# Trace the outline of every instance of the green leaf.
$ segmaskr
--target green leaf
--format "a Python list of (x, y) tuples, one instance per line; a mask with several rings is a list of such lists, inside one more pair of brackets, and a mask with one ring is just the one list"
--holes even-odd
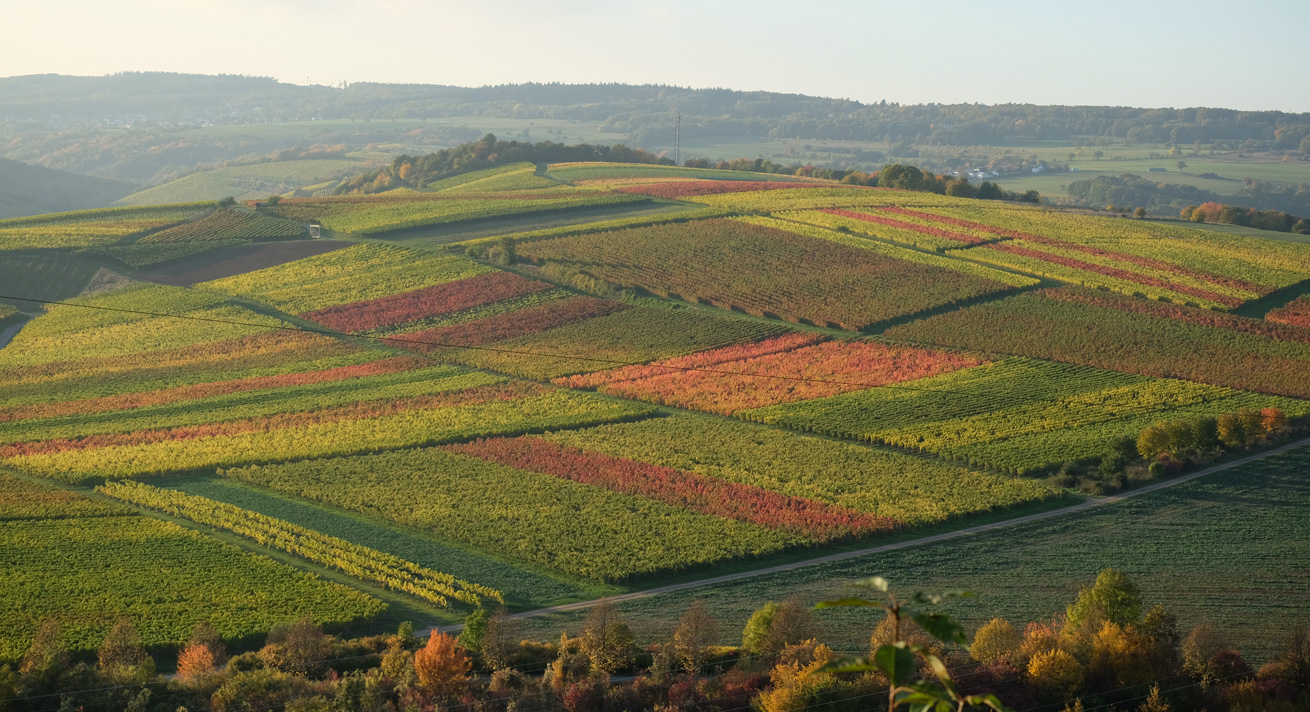
[(929, 655), (925, 657), (933, 671), (949, 695), (953, 698), (957, 696), (955, 692), (953, 681), (949, 672), (941, 659), (934, 655)]
[(884, 607), (882, 603), (865, 599), (853, 597), (839, 599), (819, 602), (815, 605), (815, 609), (822, 609), (834, 607), (875, 607), (880, 608)]
[(1010, 708), (1006, 707), (994, 694), (981, 694), (979, 695), (972, 695), (965, 698), (966, 705), (973, 707), (985, 706), (997, 712), (1013, 712)]
[(888, 678), (894, 686), (900, 686), (905, 684), (915, 672), (916, 664), (916, 656), (903, 642), (879, 647), (874, 653), (874, 661), (877, 666)]
[(919, 613), (912, 616), (912, 620), (921, 628), (936, 639), (946, 643), (967, 644), (967, 637), (961, 625), (948, 615), (936, 613)]
[(948, 712), (954, 708), (950, 698), (941, 694), (939, 690), (925, 683), (914, 683), (909, 686), (911, 691), (897, 695), (897, 704), (910, 704), (912, 710), (916, 709), (928, 711), (937, 710)]

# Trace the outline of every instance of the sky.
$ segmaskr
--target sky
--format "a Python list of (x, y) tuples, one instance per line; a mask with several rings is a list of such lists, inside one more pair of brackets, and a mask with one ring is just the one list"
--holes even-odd
[(1015, 0), (904, 2), (881, 0), (480, 0), (0, 0), (10, 31), (0, 47), (0, 73), (9, 76), (44, 73), (101, 75), (125, 70), (271, 76), (292, 83), (395, 82), (474, 86), (534, 81), (647, 83), (791, 92), (864, 101), (1080, 104), (1168, 107), (1201, 106), (1310, 112), (1310, 66), (1301, 34), (1310, 23), (1310, 3), (1305, 0), (1187, 1), (1022, 2)]

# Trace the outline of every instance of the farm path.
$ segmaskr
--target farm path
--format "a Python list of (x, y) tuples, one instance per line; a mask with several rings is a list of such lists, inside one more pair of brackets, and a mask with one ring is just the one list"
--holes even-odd
[[(667, 585), (599, 599), (563, 604), (512, 614), (510, 618), (521, 619), (587, 609), (605, 600), (616, 603), (794, 570), (810, 566), (834, 562), (962, 538), (1012, 526), (1069, 515), (1117, 503), (1128, 499), (1182, 484), (1216, 473), (1244, 465), (1294, 449), (1310, 446), (1310, 437), (1256, 454), (1210, 467), (1182, 476), (1111, 496), (1087, 499), (1071, 506), (904, 541), (817, 557), (764, 568)], [(437, 627), (446, 632), (462, 629), (463, 625)], [(424, 636), (429, 635), (433, 628), (419, 632)]]

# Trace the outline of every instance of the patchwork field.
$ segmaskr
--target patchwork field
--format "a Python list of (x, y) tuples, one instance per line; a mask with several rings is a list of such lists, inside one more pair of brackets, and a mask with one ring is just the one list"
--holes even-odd
[[(227, 640), (248, 641), (305, 612), (332, 626), (379, 630), (400, 615), (453, 623), (478, 606), (525, 610), (821, 556), (1062, 506), (1075, 499), (1070, 480), (1123, 488), (1157, 471), (1133, 446), (1147, 426), (1257, 418), (1264, 426), (1222, 446), (1233, 451), (1294, 435), (1310, 417), (1310, 335), (1297, 296), (1310, 278), (1309, 246), (1123, 220), (1090, 219), (1011, 204), (735, 172), (617, 164), (511, 164), (388, 194), (283, 200), (257, 209), (200, 204), (113, 209), (0, 221), (0, 293), (64, 302), (40, 310), (0, 355), (0, 572), (22, 582), (0, 595), (0, 662), (14, 660), (45, 616), (63, 615), (73, 647), (87, 650), (119, 614), (135, 619), (152, 647), (176, 646), (203, 609)], [(972, 556), (1033, 567), (1062, 526), (1110, 527), (1097, 514), (1030, 527), (1033, 541), (967, 542)], [(1165, 538), (1152, 513), (1175, 507), (1161, 493), (1117, 507), (1113, 526)], [(807, 597), (855, 569), (843, 564), (760, 580), (760, 592), (795, 583)], [(106, 605), (84, 619), (69, 596), (37, 596), (64, 583)], [(736, 612), (756, 590), (744, 585), (705, 589)], [(877, 560), (909, 579), (924, 561), (908, 552)], [(338, 233), (340, 240), (297, 240), (311, 219)], [(660, 629), (645, 601), (627, 605), (646, 631)], [(1206, 452), (1178, 448), (1182, 460), (1223, 456), (1218, 442)], [(110, 555), (120, 576), (104, 581), (95, 562)], [(58, 542), (63, 559), (43, 562), (40, 552)], [(159, 591), (161, 602), (132, 599), (137, 590)]]

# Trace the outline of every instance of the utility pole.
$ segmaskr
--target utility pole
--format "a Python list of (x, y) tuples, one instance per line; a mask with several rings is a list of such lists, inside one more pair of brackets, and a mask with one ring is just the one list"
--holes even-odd
[(675, 121), (675, 165), (680, 165), (680, 113), (677, 113)]

